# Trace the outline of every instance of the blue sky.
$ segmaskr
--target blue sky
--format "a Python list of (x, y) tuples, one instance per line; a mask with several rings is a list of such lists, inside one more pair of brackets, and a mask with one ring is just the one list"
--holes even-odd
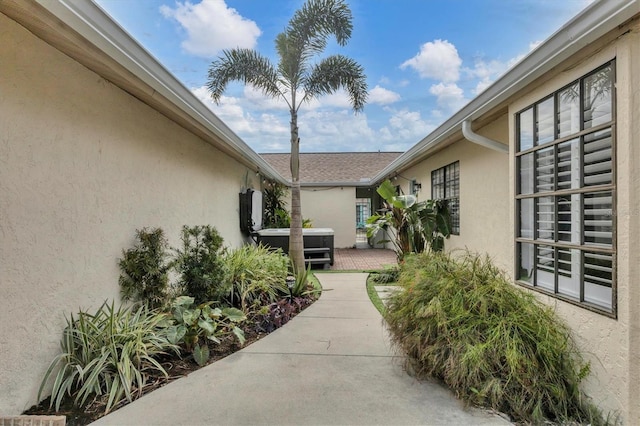
[[(588, 0), (347, 0), (352, 11), (354, 27), (351, 40), (345, 48), (330, 43), (326, 53), (339, 53), (352, 57), (364, 67), (369, 88), (369, 100), (363, 112), (356, 115), (350, 109), (344, 92), (324, 97), (300, 108), (299, 121), (302, 152), (349, 151), (404, 151), (419, 141), (544, 40), (588, 5)], [(289, 116), (284, 104), (264, 97), (260, 93), (239, 84), (230, 85), (219, 106), (211, 102), (205, 87), (208, 67), (223, 49), (237, 47), (254, 48), (277, 63), (273, 40), (284, 29), (293, 13), (303, 4), (303, 0), (94, 0), (216, 114), (256, 152), (289, 152)]]

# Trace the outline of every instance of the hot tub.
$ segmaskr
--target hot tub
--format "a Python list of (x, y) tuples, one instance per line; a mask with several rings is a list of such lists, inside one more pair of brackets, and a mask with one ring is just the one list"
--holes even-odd
[[(322, 263), (319, 259), (327, 259), (332, 266), (334, 262), (334, 230), (330, 228), (303, 228), (303, 241), (305, 252), (305, 260), (309, 263)], [(275, 248), (280, 248), (288, 254), (290, 229), (288, 228), (272, 228), (270, 229), (264, 229), (257, 231), (257, 242)], [(324, 256), (328, 253), (328, 257)]]

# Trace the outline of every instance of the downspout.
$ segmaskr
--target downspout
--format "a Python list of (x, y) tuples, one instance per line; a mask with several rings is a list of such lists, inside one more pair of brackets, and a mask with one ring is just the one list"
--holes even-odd
[(497, 141), (488, 138), (473, 132), (471, 124), (471, 120), (464, 120), (462, 123), (462, 132), (464, 137), (471, 142), (499, 152), (505, 153), (509, 153), (509, 147)]

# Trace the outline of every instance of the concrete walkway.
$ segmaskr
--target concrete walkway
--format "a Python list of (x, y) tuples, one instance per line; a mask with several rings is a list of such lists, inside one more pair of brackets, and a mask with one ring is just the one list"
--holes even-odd
[(368, 298), (365, 285), (366, 273), (325, 273), (317, 275), (326, 290), (318, 301), (285, 326), (242, 350), (163, 387), (97, 421), (94, 425), (255, 425), (260, 424), (289, 425), (435, 425), (508, 424), (504, 419), (479, 410), (467, 410), (448, 390), (436, 384), (417, 381), (402, 370), (402, 360), (391, 353), (380, 315)]

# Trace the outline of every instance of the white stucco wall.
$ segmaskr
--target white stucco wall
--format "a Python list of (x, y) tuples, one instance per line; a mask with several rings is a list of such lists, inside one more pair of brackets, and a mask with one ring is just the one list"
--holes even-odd
[[(514, 114), (611, 60), (616, 59), (617, 116), (616, 131), (616, 181), (617, 193), (616, 216), (617, 259), (616, 268), (617, 292), (617, 318), (611, 318), (547, 296), (536, 293), (542, 301), (553, 306), (556, 311), (570, 326), (587, 359), (591, 364), (592, 373), (587, 379), (585, 389), (602, 409), (620, 414), (624, 424), (640, 424), (640, 407), (637, 399), (640, 389), (640, 291), (638, 284), (640, 257), (639, 201), (640, 181), (640, 157), (638, 153), (638, 138), (640, 134), (640, 37), (638, 33), (639, 27), (636, 23), (634, 32), (627, 33), (612, 43), (604, 45), (593, 44), (589, 52), (583, 53), (579, 61), (570, 61), (557, 68), (563, 70), (554, 75), (549, 75), (546, 82), (515, 101), (509, 108), (510, 127), (514, 129)], [(510, 193), (514, 193), (515, 172), (513, 154), (510, 158)], [(504, 228), (512, 232), (509, 239), (513, 239), (514, 205), (510, 204), (510, 226)], [(511, 152), (515, 146), (515, 131), (511, 131)]]
[[(407, 179), (415, 179), (423, 185), (418, 195), (419, 200), (431, 199), (431, 172), (459, 160), (460, 208), (460, 234), (451, 236), (445, 243), (446, 250), (467, 249), (476, 252), (489, 253), (497, 265), (507, 270), (511, 269), (513, 255), (511, 251), (512, 243), (504, 229), (509, 220), (510, 204), (508, 158), (508, 154), (495, 151), (461, 139), (416, 165), (399, 173)], [(508, 139), (507, 129), (508, 123), (505, 115), (480, 129), (475, 129), (478, 134), (506, 143)], [(402, 183), (404, 192), (408, 194), (408, 182), (398, 178)]]
[(57, 352), (66, 314), (99, 306), (106, 299), (118, 299), (118, 261), (123, 249), (133, 245), (136, 228), (160, 226), (164, 229), (172, 245), (177, 246), (182, 225), (212, 224), (219, 230), (227, 245), (235, 246), (244, 242), (239, 230), (238, 193), (245, 182), (246, 168), (99, 76), (43, 42), (0, 13), (0, 187), (0, 373), (0, 413), (7, 415), (17, 414), (34, 403), (40, 381), (51, 359)]
[(301, 193), (302, 213), (304, 218), (308, 218), (312, 220), (313, 228), (330, 228), (334, 229), (334, 247), (339, 248), (352, 247), (356, 241), (356, 214), (355, 199), (356, 193), (354, 187), (316, 188), (303, 187)]

